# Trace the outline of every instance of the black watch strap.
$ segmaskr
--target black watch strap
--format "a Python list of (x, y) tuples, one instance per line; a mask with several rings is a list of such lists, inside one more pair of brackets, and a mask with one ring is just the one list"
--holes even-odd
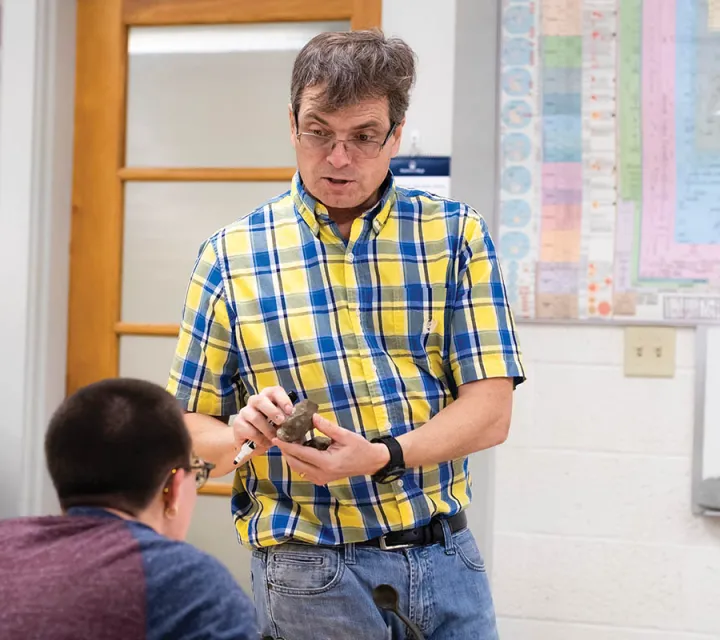
[(372, 477), (373, 480), (380, 483), (390, 482), (403, 476), (406, 470), (402, 447), (398, 441), (392, 436), (384, 436), (372, 439), (371, 442), (384, 444), (388, 449), (390, 454), (390, 458), (387, 464), (376, 472)]

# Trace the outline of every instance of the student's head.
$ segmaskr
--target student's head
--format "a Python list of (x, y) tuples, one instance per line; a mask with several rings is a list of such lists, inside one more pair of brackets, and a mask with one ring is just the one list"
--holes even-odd
[(63, 511), (75, 506), (94, 506), (113, 509), (148, 523), (161, 533), (175, 539), (183, 539), (186, 535), (196, 498), (196, 485), (207, 479), (207, 469), (191, 454), (191, 440), (176, 400), (161, 387), (146, 381), (118, 378), (105, 380), (85, 387), (66, 399), (53, 415), (45, 438), (45, 450), (49, 471)]
[[(398, 153), (411, 88), (415, 79), (415, 55), (404, 41), (394, 38), (386, 39), (380, 31), (325, 32), (312, 39), (300, 52), (295, 61), (292, 75), (290, 112), (291, 140), (296, 152), (298, 168), (306, 189), (317, 199), (330, 208), (353, 208), (363, 206), (377, 191), (387, 174), (391, 158)], [(334, 144), (335, 139), (347, 142)]]

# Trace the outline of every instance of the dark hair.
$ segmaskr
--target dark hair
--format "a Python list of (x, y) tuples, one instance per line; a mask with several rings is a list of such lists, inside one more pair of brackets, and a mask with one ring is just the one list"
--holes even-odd
[(330, 112), (356, 104), (365, 99), (387, 97), (389, 105), (389, 115), (391, 123), (401, 123), (409, 104), (409, 94), (415, 80), (415, 54), (405, 42), (398, 38), (387, 38), (378, 30), (321, 33), (309, 41), (300, 51), (294, 63), (291, 85), (291, 105), (296, 118), (304, 89), (313, 86), (326, 85), (319, 109)]
[(45, 452), (49, 471), (63, 509), (83, 505), (115, 508), (134, 514), (148, 506), (168, 478), (172, 468), (188, 466), (191, 455), (191, 440), (183, 419), (183, 414), (175, 398), (158, 385), (142, 380), (117, 378), (104, 380), (82, 388), (63, 402), (53, 415), (45, 439)]

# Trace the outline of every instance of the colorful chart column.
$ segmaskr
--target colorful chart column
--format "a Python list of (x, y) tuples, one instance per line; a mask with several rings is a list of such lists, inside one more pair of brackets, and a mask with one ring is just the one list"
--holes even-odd
[(643, 301), (635, 289), (637, 267), (636, 230), (642, 215), (642, 97), (641, 84), (642, 62), (642, 11), (643, 0), (624, 0), (619, 6), (618, 25), (619, 42), (617, 92), (618, 97), (617, 128), (618, 162), (618, 202), (615, 232), (614, 292), (613, 309), (615, 316), (631, 317), (636, 315), (639, 302)]
[(538, 23), (538, 3), (519, 0), (508, 0), (503, 9), (501, 69), (500, 138), (500, 207), (499, 246), (509, 299), (518, 317), (533, 317), (535, 305), (535, 285), (537, 254), (535, 239), (538, 233), (540, 212), (539, 201), (539, 155), (538, 84), (537, 71), (538, 49), (537, 37)]
[(542, 5), (540, 47), (542, 78), (542, 165), (540, 252), (537, 275), (536, 317), (541, 318), (578, 318), (578, 301), (582, 208), (582, 12), (581, 0), (546, 0)]
[(615, 219), (617, 208), (616, 88), (617, 38), (618, 23), (615, 0), (585, 0), (583, 7), (583, 75), (582, 85), (583, 135), (583, 187), (581, 267), (584, 271), (584, 285), (580, 290), (580, 316), (590, 318), (609, 318), (613, 312), (615, 229)]
[(702, 295), (690, 296), (683, 292), (668, 293), (663, 299), (663, 319), (687, 319), (720, 320), (720, 298), (716, 294), (720, 278), (720, 92), (717, 83), (717, 73), (720, 63), (720, 36), (711, 30), (710, 6), (698, 0), (645, 0), (643, 16), (643, 215), (641, 227), (639, 277), (647, 283), (659, 287), (684, 283)]

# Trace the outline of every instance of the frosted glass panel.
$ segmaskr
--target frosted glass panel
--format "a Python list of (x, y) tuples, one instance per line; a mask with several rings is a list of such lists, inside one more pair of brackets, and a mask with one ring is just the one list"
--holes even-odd
[(165, 387), (167, 383), (169, 374), (176, 345), (176, 337), (140, 336), (121, 336), (120, 341), (119, 366), (119, 376), (137, 378), (150, 381)]
[[(176, 345), (176, 337), (146, 336), (136, 336), (126, 335), (120, 337), (119, 376), (143, 379), (166, 387)], [(210, 478), (209, 483), (231, 484), (233, 479), (232, 473), (222, 477)]]
[(290, 142), (288, 108), (292, 66), (298, 51), (307, 41), (319, 32), (350, 30), (349, 22), (328, 22), (194, 27), (135, 27), (130, 30), (128, 82), (127, 140), (126, 166), (198, 167), (295, 166), (295, 156)]
[[(167, 383), (176, 345), (176, 337), (142, 336), (134, 336), (126, 335), (120, 337), (119, 376), (143, 379), (158, 384), (164, 388)], [(226, 476), (210, 478), (209, 483), (231, 484), (233, 479), (232, 473)]]
[(181, 183), (130, 182), (126, 184), (122, 287), (122, 321), (138, 323), (179, 323), (187, 285), (201, 243), (217, 230), (253, 210), (272, 197), (288, 190), (289, 183), (258, 182), (254, 183), (193, 182)]

